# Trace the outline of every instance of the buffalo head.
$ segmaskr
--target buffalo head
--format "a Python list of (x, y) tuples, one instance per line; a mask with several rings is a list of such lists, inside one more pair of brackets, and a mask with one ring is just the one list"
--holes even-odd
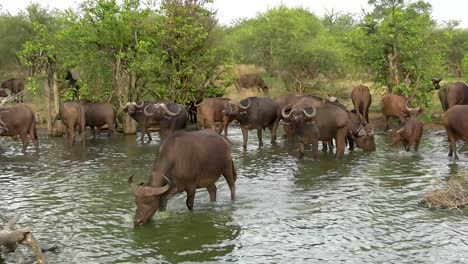
[(178, 106), (178, 111), (174, 112), (168, 109), (167, 105), (164, 103), (155, 103), (157, 104), (152, 104), (145, 107), (144, 109), (144, 113), (147, 117), (151, 117), (157, 120), (162, 120), (163, 118), (170, 119), (175, 116), (179, 115), (182, 110), (182, 108), (180, 105), (176, 105)]
[(406, 130), (406, 128), (402, 127), (404, 128), (394, 129), (396, 130), (391, 130), (389, 134), (391, 138), (392, 144), (392, 145), (396, 145), (400, 143), (402, 140), (405, 134)]
[(415, 116), (421, 113), (422, 113), (423, 109), (419, 108), (420, 107), (414, 108), (410, 107), (409, 104), (409, 100), (407, 100), (405, 105), (405, 109), (403, 111), (407, 116), (408, 117)]
[(365, 151), (375, 151), (376, 149), (375, 141), (374, 136), (374, 129), (370, 130), (365, 126), (362, 124), (360, 124), (357, 130), (351, 132), (351, 137), (356, 144), (359, 148)]
[(170, 189), (170, 182), (164, 175), (164, 179), (166, 180), (167, 184), (161, 187), (157, 187), (143, 186), (142, 184), (137, 186), (133, 181), (133, 174), (128, 180), (129, 185), (133, 191), (135, 197), (135, 201), (137, 206), (135, 214), (133, 220), (135, 225), (141, 225), (145, 224), (150, 221), (153, 216), (160, 207), (160, 197)]
[(227, 101), (225, 107), (224, 114), (230, 118), (232, 118), (236, 117), (240, 115), (246, 115), (248, 110), (251, 105), (251, 103), (250, 98), (246, 98), (238, 103), (236, 103), (230, 100)]
[(124, 106), (121, 105), (121, 108), (126, 112), (131, 115), (142, 108), (144, 104), (143, 100), (140, 104), (138, 104), (135, 102), (129, 102)]
[(296, 126), (301, 126), (305, 124), (311, 124), (315, 123), (315, 118), (317, 111), (314, 106), (309, 105), (305, 105), (304, 107), (295, 108), (291, 108), (291, 105), (288, 105), (283, 108), (281, 112), (283, 120), (286, 124), (292, 123)]

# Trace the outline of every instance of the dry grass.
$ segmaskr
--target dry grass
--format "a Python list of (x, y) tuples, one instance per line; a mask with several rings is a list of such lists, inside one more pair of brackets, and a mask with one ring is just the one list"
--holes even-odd
[(468, 203), (468, 172), (463, 172), (459, 176), (453, 177), (448, 181), (445, 188), (436, 189), (425, 194), (425, 195), (421, 201), (421, 204), (430, 208), (451, 209), (459, 209), (465, 207)]

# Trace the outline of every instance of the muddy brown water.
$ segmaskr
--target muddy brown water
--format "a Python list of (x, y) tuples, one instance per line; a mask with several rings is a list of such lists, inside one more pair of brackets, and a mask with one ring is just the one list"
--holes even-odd
[[(89, 139), (87, 146), (66, 147), (65, 138), (49, 138), (40, 134), (41, 153), (37, 156), (30, 145), (27, 155), (20, 154), (21, 144), (7, 138), (0, 138), (0, 144), (6, 151), (0, 155), (0, 223), (4, 223), (17, 212), (21, 214), (19, 225), (32, 227), (36, 238), (46, 244), (59, 242), (59, 250), (45, 254), (50, 263), (178, 263), (182, 262), (243, 263), (468, 263), (468, 220), (466, 212), (433, 210), (418, 206), (418, 202), (425, 193), (461, 170), (468, 164), (468, 151), (461, 152), (459, 162), (453, 162), (446, 157), (448, 148), (444, 132), (436, 131), (425, 132), (419, 153), (407, 153), (400, 147), (391, 147), (385, 136), (376, 135), (377, 152), (365, 153), (359, 150), (346, 154), (343, 160), (337, 161), (329, 154), (320, 153), (318, 162), (312, 160), (310, 151), (306, 152), (306, 159), (299, 163), (297, 145), (280, 139), (275, 147), (269, 143), (269, 133), (265, 133), (265, 147), (258, 149), (256, 133), (250, 133), (247, 152), (242, 150), (242, 135), (238, 127), (232, 127), (228, 137), (233, 146), (233, 155), (238, 172), (237, 201), (231, 204), (227, 185), (222, 177), (218, 183), (218, 201), (210, 204), (208, 193), (203, 189), (196, 193), (194, 212), (188, 211), (185, 206), (185, 195), (179, 195), (170, 200), (167, 212), (156, 215), (151, 223), (141, 228), (133, 228), (132, 217), (136, 206), (126, 180), (133, 172), (139, 181), (145, 180), (158, 152), (159, 136), (154, 132), (155, 142), (141, 145), (136, 136), (119, 136), (109, 139), (104, 134), (96, 140)], [(20, 254), (30, 261), (34, 259), (27, 248), (22, 247), (15, 253), (6, 255), (0, 263), (15, 263)]]

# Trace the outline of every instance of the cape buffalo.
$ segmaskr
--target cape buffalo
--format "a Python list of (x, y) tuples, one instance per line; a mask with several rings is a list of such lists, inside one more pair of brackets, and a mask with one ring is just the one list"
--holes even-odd
[(161, 142), (166, 138), (168, 134), (176, 130), (185, 129), (186, 125), (188, 119), (187, 112), (183, 106), (179, 104), (175, 103), (158, 103), (154, 104), (150, 104), (144, 108), (144, 114), (148, 117), (156, 120), (159, 124), (160, 129), (159, 133)]
[(317, 110), (309, 103), (309, 99), (305, 98), (300, 100), (291, 107), (285, 106), (282, 110), (282, 117), (285, 123), (290, 124), (291, 132), (298, 138), (299, 142), (299, 159), (302, 160), (304, 156), (305, 144), (312, 144), (313, 156), (315, 160), (317, 158), (318, 146), (318, 142), (320, 138), (320, 132), (316, 120), (316, 116)]
[[(302, 95), (284, 95), (286, 96), (282, 96), (276, 99), (279, 109), (281, 109), (281, 110), (288, 105), (293, 105), (297, 102), (302, 98), (305, 97)], [(286, 138), (291, 135), (292, 135), (292, 131), (291, 124), (288, 122), (283, 122), (284, 137)]]
[(372, 100), (370, 92), (368, 87), (363, 85), (359, 85), (359, 86), (354, 87), (351, 94), (351, 98), (354, 106), (354, 108), (358, 116), (365, 118), (366, 122), (369, 123), (369, 108), (372, 102)]
[(414, 146), (414, 150), (418, 152), (418, 148), (423, 132), (423, 123), (417, 119), (413, 117), (406, 119), (404, 123), (396, 130), (392, 131), (391, 136), (393, 145), (399, 144), (401, 141), (406, 151), (410, 151), (410, 146)]
[(211, 201), (216, 201), (216, 187), (215, 183), (222, 174), (227, 181), (231, 194), (231, 199), (235, 201), (235, 191), (236, 171), (232, 160), (230, 144), (220, 135), (210, 130), (202, 130), (200, 131), (177, 131), (170, 134), (162, 144), (160, 148), (158, 162), (153, 165), (151, 176), (148, 181), (144, 186), (138, 186), (133, 183), (133, 176), (129, 178), (129, 183), (133, 191), (137, 208), (133, 219), (135, 225), (141, 225), (147, 223), (152, 217), (158, 209), (165, 210), (168, 200), (176, 193), (185, 191), (187, 194), (186, 204), (189, 210), (193, 209), (195, 194), (197, 188), (207, 188)]
[(456, 145), (457, 140), (460, 139), (467, 141), (468, 139), (468, 105), (456, 105), (449, 108), (442, 116), (442, 123), (446, 130), (450, 144), (449, 147), (449, 157), (455, 156), (453, 157), (458, 160)]
[(22, 152), (25, 152), (29, 142), (28, 133), (33, 141), (37, 152), (39, 149), (38, 138), (36, 128), (36, 124), (35, 115), (33, 111), (28, 106), (24, 105), (19, 105), (14, 107), (8, 108), (0, 108), (0, 136), (14, 136), (19, 135), (22, 141), (23, 145)]
[(354, 109), (348, 112), (349, 119), (348, 128), (348, 133), (347, 138), (350, 150), (354, 150), (354, 143), (361, 149), (365, 151), (375, 151), (376, 147), (374, 137), (374, 131), (369, 129), (366, 123), (362, 121), (362, 116), (358, 115)]
[(158, 121), (152, 118), (147, 117), (144, 113), (144, 108), (154, 103), (146, 103), (142, 102), (138, 104), (134, 102), (129, 102), (124, 106), (120, 106), (122, 107), (124, 112), (128, 113), (130, 117), (131, 117), (140, 125), (141, 135), (140, 140), (142, 144), (144, 141), (144, 135), (147, 134), (150, 142), (151, 140), (152, 142), (152, 138), (148, 129), (149, 126), (154, 125), (159, 125)]
[(455, 105), (468, 105), (468, 86), (464, 82), (460, 82), (450, 83), (441, 87), (440, 87), (439, 83), (441, 79), (433, 79), (433, 83), (435, 84), (436, 89), (440, 88), (439, 91), (439, 98), (444, 112), (451, 107)]
[(259, 89), (258, 90), (258, 91), (262, 91), (267, 94), (269, 88), (262, 78), (257, 74), (250, 74), (248, 75), (241, 75), (236, 81), (236, 86), (238, 91), (242, 88), (250, 89), (255, 88)]
[(399, 118), (401, 125), (405, 121), (407, 117), (414, 116), (422, 112), (422, 108), (411, 108), (409, 105), (409, 101), (406, 97), (398, 95), (392, 94), (386, 94), (381, 100), (382, 113), (384, 117), (385, 125), (385, 130), (388, 131), (389, 127), (388, 121), (389, 117), (395, 117)]
[(82, 104), (76, 101), (72, 101), (70, 102), (66, 102), (59, 108), (59, 112), (56, 119), (60, 119), (66, 128), (66, 130), (68, 137), (68, 143), (73, 146), (75, 142), (75, 131), (78, 126), (82, 139), (82, 144), (85, 144), (86, 138), (86, 133), (85, 127), (86, 123), (85, 116), (85, 111)]
[(257, 134), (259, 141), (259, 147), (263, 146), (262, 135), (262, 130), (268, 127), (271, 132), (271, 139), (272, 145), (276, 140), (276, 132), (281, 116), (280, 110), (277, 103), (270, 98), (264, 97), (249, 97), (235, 104), (231, 101), (226, 102), (225, 109), (225, 115), (229, 118), (236, 119), (240, 124), (243, 135), (243, 144), (244, 150), (247, 146), (248, 134), (248, 129), (257, 129)]
[(224, 129), (224, 135), (227, 135), (228, 125), (232, 120), (225, 116), (224, 113), (226, 103), (230, 98), (205, 98), (200, 104), (196, 105), (197, 109), (197, 117), (199, 125), (199, 128), (209, 128), (216, 132), (215, 122), (220, 122), (221, 124), (220, 128), (218, 132), (220, 135)]
[(23, 102), (23, 94), (25, 86), (24, 84), (24, 80), (22, 79), (14, 78), (16, 79), (11, 79), (3, 81), (0, 86), (2, 92), (0, 92), (0, 97), (6, 97), (7, 95), (5, 91), (7, 89), (11, 91), (11, 94), (16, 96), (15, 101), (16, 102)]
[(86, 126), (90, 126), (94, 138), (96, 137), (96, 133), (95, 128), (98, 127), (98, 133), (100, 132), (100, 128), (104, 125), (107, 124), (110, 136), (111, 131), (115, 136), (116, 132), (116, 111), (112, 104), (106, 103), (89, 103), (87, 102), (82, 104), (85, 111), (85, 118)]

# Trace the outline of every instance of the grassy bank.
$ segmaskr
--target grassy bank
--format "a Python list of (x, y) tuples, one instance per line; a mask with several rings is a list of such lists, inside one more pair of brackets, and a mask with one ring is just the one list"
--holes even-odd
[(432, 208), (446, 209), (463, 208), (468, 204), (468, 172), (464, 171), (458, 175), (450, 178), (446, 184), (446, 185), (426, 193), (421, 201), (421, 204), (427, 207)]

